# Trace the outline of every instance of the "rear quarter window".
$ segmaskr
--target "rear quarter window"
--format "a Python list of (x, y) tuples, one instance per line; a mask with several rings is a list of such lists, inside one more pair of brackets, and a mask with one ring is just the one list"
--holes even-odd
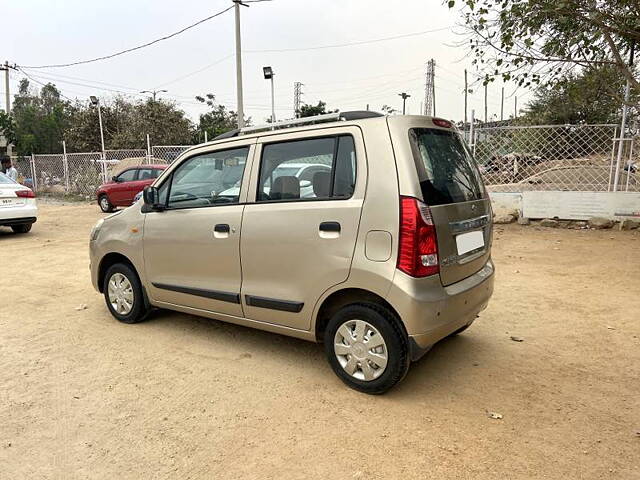
[(467, 148), (455, 131), (426, 128), (415, 128), (409, 130), (409, 138), (419, 181), (424, 200), (428, 205), (441, 205), (476, 200), (483, 198), (484, 189), (476, 164)]

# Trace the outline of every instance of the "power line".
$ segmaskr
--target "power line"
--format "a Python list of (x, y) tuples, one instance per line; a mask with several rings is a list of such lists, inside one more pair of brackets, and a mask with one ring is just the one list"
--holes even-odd
[(376, 43), (415, 36), (418, 36), (445, 30), (450, 30), (450, 26), (441, 28), (393, 36), (375, 39), (337, 44), (326, 45), (311, 47), (297, 48), (275, 49), (249, 50), (243, 50), (248, 53), (266, 53), (283, 52), (304, 51), (326, 49), (367, 44)]
[(24, 68), (34, 69), (53, 68), (67, 67), (95, 62), (108, 59), (147, 47), (156, 43), (169, 39), (219, 16), (235, 7), (233, 5), (225, 9), (196, 22), (178, 31), (138, 46), (117, 52), (112, 54), (85, 60), (62, 64), (58, 64), (35, 66), (24, 66)]
[(161, 87), (172, 84), (192, 76), (202, 72), (234, 56), (234, 54), (230, 54), (222, 58), (197, 70), (179, 77), (167, 82), (157, 85), (156, 88)]

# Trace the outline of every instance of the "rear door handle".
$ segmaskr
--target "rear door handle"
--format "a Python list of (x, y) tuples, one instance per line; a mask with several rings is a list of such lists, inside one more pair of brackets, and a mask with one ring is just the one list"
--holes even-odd
[(319, 233), (318, 231), (320, 237), (326, 239), (336, 239), (340, 237), (341, 227), (340, 223), (331, 221), (329, 222), (324, 222), (320, 223), (319, 228)]
[(332, 232), (339, 233), (341, 230), (341, 226), (339, 222), (335, 222), (331, 221), (332, 222), (322, 222), (319, 227), (319, 230), (325, 232)]

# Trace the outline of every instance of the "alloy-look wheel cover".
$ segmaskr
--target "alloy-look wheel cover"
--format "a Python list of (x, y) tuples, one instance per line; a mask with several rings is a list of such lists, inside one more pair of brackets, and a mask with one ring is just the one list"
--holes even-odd
[(373, 381), (383, 374), (387, 366), (388, 354), (386, 344), (382, 335), (374, 326), (363, 320), (354, 319), (344, 322), (338, 329), (334, 338), (334, 352), (338, 361), (344, 370), (351, 376), (362, 381)]
[(128, 278), (120, 272), (112, 274), (108, 282), (108, 294), (109, 302), (114, 310), (121, 315), (126, 315), (130, 313), (133, 307), (134, 301), (134, 295), (132, 286)]

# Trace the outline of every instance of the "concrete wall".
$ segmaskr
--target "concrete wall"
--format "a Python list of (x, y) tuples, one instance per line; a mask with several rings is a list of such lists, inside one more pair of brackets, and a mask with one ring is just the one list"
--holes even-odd
[(640, 219), (640, 193), (610, 192), (571, 192), (549, 191), (530, 191), (532, 192), (512, 193), (494, 192), (490, 193), (493, 208), (496, 215), (507, 214), (518, 212), (521, 216), (532, 219), (551, 218), (570, 220), (587, 220), (593, 217), (602, 217), (614, 220), (635, 219)]

